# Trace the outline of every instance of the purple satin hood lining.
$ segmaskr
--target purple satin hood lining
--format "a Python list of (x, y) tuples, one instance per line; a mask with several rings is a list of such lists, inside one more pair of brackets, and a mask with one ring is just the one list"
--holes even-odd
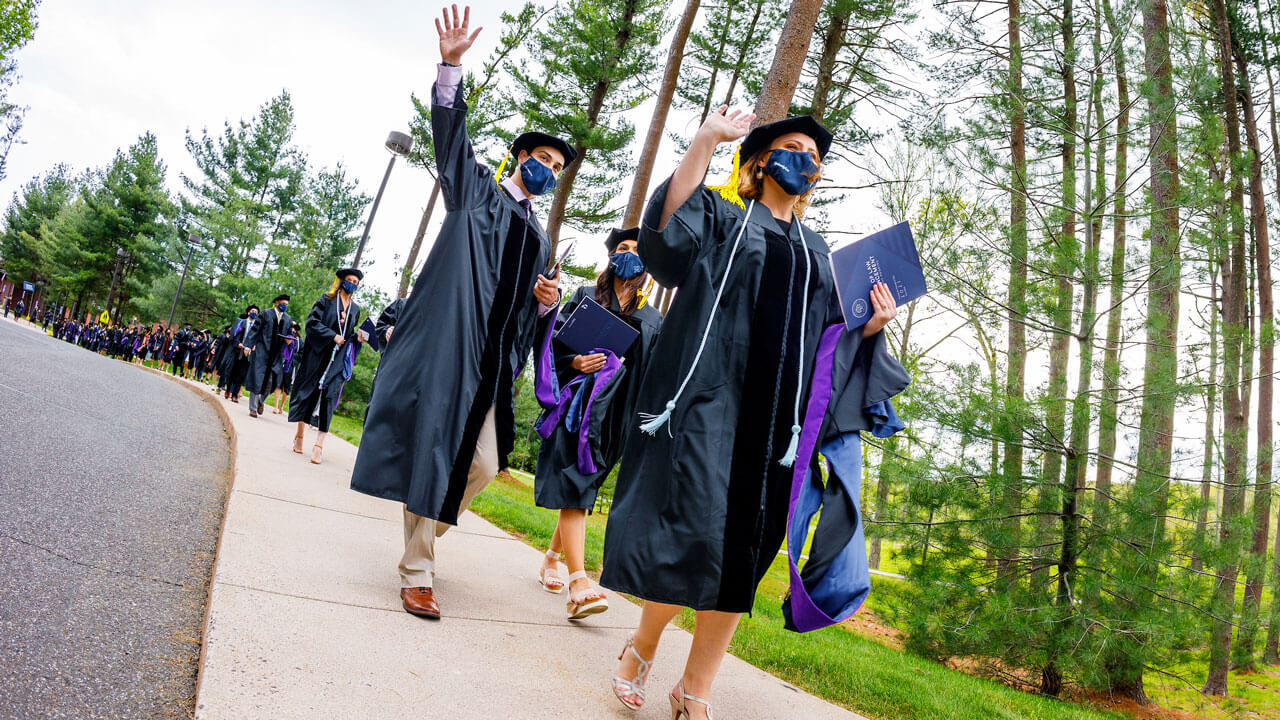
[[(548, 439), (568, 413), (580, 385), (586, 381), (587, 376), (580, 374), (571, 379), (562, 389), (559, 385), (552, 349), (552, 340), (559, 311), (558, 306), (549, 319), (535, 362), (535, 397), (545, 411), (535, 428), (542, 440)], [(594, 374), (594, 381), (585, 402), (581, 404), (581, 418), (578, 429), (577, 465), (581, 472), (591, 474), (598, 471), (589, 443), (590, 413), (593, 402), (621, 368), (621, 360), (608, 350), (596, 348), (606, 355), (605, 365)]]
[[(829, 327), (823, 332), (816, 355), (812, 380), (793, 470), (787, 525), (790, 534), (800, 497), (810, 469), (810, 462), (816, 449), (819, 434), (832, 393), (832, 375), (836, 347), (844, 325), (838, 324)], [(801, 633), (836, 624), (839, 620), (829, 617), (813, 600), (802, 582), (796, 554), (791, 551), (792, 544), (788, 538), (790, 605), (792, 621)]]

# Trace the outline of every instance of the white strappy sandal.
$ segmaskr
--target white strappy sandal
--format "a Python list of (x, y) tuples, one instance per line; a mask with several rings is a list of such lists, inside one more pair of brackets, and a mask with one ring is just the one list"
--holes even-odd
[[(589, 616), (607, 611), (609, 607), (608, 601), (602, 590), (592, 584), (584, 571), (576, 571), (569, 576), (569, 599), (566, 605), (566, 611), (569, 620), (579, 620)], [(585, 591), (577, 592), (572, 589), (572, 583), (579, 579), (588, 580), (589, 586)]]
[(631, 651), (638, 663), (636, 676), (630, 680), (624, 679), (616, 675), (611, 678), (613, 690), (615, 695), (623, 705), (632, 710), (638, 710), (644, 705), (645, 685), (652, 661), (643, 659), (634, 648), (634, 635), (628, 637), (622, 652), (618, 655), (620, 661), (627, 651)]
[[(556, 568), (552, 568), (542, 567), (539, 572), (538, 579), (539, 583), (544, 590), (553, 594), (558, 594), (562, 592), (567, 584), (560, 578), (557, 564)], [(546, 558), (554, 561), (558, 561), (561, 553), (549, 550), (544, 554)]]
[[(681, 681), (669, 696), (672, 712), (672, 720), (690, 719), (690, 714), (686, 706), (687, 701), (692, 701), (702, 704), (706, 708), (708, 720), (713, 720), (713, 716), (711, 704), (706, 700), (685, 693), (683, 686), (683, 682)], [(677, 691), (679, 695), (677, 699)]]

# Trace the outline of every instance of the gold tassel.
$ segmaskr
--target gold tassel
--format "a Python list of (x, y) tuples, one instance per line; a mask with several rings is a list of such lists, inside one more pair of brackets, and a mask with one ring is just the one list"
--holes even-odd
[(495, 174), (495, 182), (499, 184), (501, 183), (502, 175), (509, 159), (511, 156), (509, 147), (508, 149), (499, 165)]
[(656, 288), (656, 282), (651, 275), (645, 285), (638, 293), (640, 300), (636, 308), (637, 310), (645, 306), (650, 296)]
[(721, 185), (715, 186), (708, 186), (708, 189), (716, 191), (720, 194), (722, 198), (739, 206), (745, 209), (745, 204), (739, 195), (738, 190), (740, 171), (740, 160), (741, 145), (739, 145), (734, 154), (731, 173), (727, 182)]

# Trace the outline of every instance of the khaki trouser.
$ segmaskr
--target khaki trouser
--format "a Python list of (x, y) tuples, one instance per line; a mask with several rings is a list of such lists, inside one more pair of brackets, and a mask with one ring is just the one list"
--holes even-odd
[[(407, 508), (403, 510), (404, 522), (405, 548), (399, 567), (403, 587), (432, 587), (435, 565), (434, 541), (449, 529), (451, 525), (411, 513)], [(494, 479), (499, 471), (494, 410), (492, 406), (487, 413), (477, 441), (474, 455), (469, 469), (467, 482), (459, 510), (459, 514), (466, 510), (475, 497)]]

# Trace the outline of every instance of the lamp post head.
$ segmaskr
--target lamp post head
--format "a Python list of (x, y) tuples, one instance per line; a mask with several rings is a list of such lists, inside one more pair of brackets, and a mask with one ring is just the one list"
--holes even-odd
[(126, 257), (128, 253), (121, 247), (117, 249), (117, 257), (122, 259)]
[(412, 150), (413, 144), (413, 139), (408, 135), (404, 133), (392, 130), (389, 134), (385, 143), (385, 147), (394, 154), (402, 156), (406, 155)]

